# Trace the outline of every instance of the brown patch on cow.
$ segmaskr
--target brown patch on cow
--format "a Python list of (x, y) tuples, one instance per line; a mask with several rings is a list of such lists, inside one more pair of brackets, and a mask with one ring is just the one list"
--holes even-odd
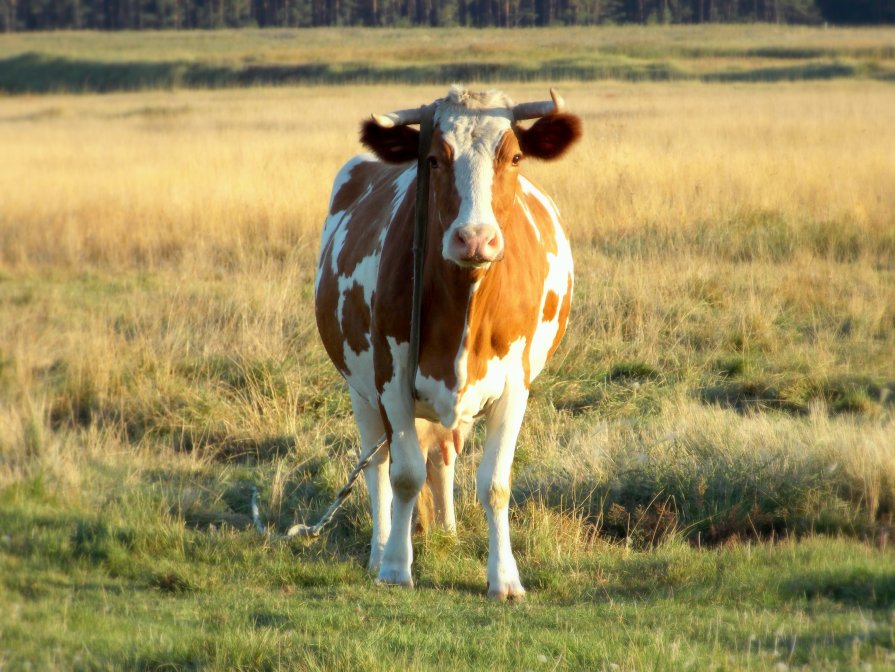
[(508, 353), (510, 345), (521, 337), (526, 339), (522, 360), (525, 386), (530, 385), (530, 348), (539, 320), (541, 299), (548, 271), (548, 263), (545, 250), (527, 220), (523, 208), (514, 201), (514, 206), (502, 222), (506, 249), (504, 259), (492, 265), (473, 296), (469, 311), (469, 337), (467, 344), (471, 351), (468, 359), (467, 384), (471, 385), (485, 377), (489, 360), (495, 356), (502, 358)]
[(325, 348), (337, 369), (344, 375), (348, 372), (344, 358), (343, 345), (343, 339), (337, 315), (339, 293), (337, 280), (327, 270), (322, 272), (316, 295), (315, 310), (318, 329)]
[(435, 260), (430, 256), (427, 262), (426, 278), (421, 319), (420, 374), (443, 382), (451, 390), (457, 386), (456, 356), (462, 346), (467, 306), (471, 287), (470, 272), (442, 259)]
[(362, 193), (372, 184), (372, 189), (367, 196), (349, 209), (350, 219), (345, 225), (348, 231), (337, 260), (337, 266), (341, 275), (350, 276), (360, 262), (378, 250), (381, 231), (389, 225), (389, 215), (391, 211), (391, 205), (396, 193), (396, 180), (405, 170), (397, 167), (373, 163), (380, 168), (365, 184)]
[(371, 318), (370, 307), (365, 300), (363, 287), (356, 283), (344, 292), (344, 299), (342, 329), (346, 342), (357, 355), (369, 348), (368, 335), (370, 331), (370, 322)]
[(343, 211), (356, 204), (368, 186), (375, 173), (376, 163), (371, 161), (360, 162), (352, 168), (347, 181), (342, 184), (338, 192), (333, 195), (330, 214), (334, 214)]
[(549, 290), (545, 298), (541, 322), (547, 322), (552, 321), (556, 314), (559, 303), (559, 296), (554, 291)]
[(412, 260), (412, 221), (415, 208), (415, 181), (409, 187), (389, 227), (383, 247), (375, 291), (376, 299), (372, 308), (371, 331), (374, 359), (374, 381), (376, 389), (381, 393), (386, 385), (395, 377), (395, 367), (388, 339), (393, 337), (397, 343), (405, 343), (409, 341), (413, 265)]
[(430, 221), (428, 232), (426, 266), (443, 260), (441, 256), (441, 246), (444, 233), (457, 216), (460, 205), (460, 197), (455, 184), (453, 160), (453, 150), (444, 140), (440, 129), (435, 128), (428, 158), (435, 161), (430, 170), (430, 196), (428, 212)]
[(506, 221), (510, 212), (515, 207), (515, 200), (518, 188), (519, 165), (513, 162), (514, 157), (522, 155), (516, 135), (513, 131), (507, 130), (498, 145), (493, 164), (494, 170), (494, 179), (492, 185), (492, 207), (496, 218), (501, 225)]
[(571, 272), (568, 277), (567, 290), (563, 297), (562, 304), (560, 308), (558, 322), (558, 327), (556, 335), (547, 356), (547, 362), (551, 359), (559, 345), (565, 333), (570, 312), (573, 286), (573, 277)]

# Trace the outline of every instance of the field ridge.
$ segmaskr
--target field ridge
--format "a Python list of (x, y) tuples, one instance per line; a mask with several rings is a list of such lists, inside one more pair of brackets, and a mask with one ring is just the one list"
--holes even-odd
[(889, 29), (863, 30), (755, 25), (739, 27), (719, 26), (709, 31), (704, 26), (511, 29), (362, 29), (203, 31), (199, 37), (175, 31), (115, 34), (84, 32), (19, 34), (0, 37), (0, 91), (12, 94), (65, 92), (82, 93), (181, 88), (212, 88), (274, 85), (443, 84), (455, 82), (616, 81), (782, 82), (840, 79), (895, 80), (895, 50)]

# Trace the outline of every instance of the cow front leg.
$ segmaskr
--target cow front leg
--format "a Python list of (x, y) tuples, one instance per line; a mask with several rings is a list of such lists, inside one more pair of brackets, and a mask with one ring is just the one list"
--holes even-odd
[(391, 523), (392, 489), (389, 479), (388, 448), (383, 448), (378, 451), (364, 471), (371, 504), (372, 529), (370, 558), (368, 564), (368, 571), (375, 572), (379, 569), (383, 553), (390, 533)]
[[(368, 569), (371, 573), (379, 570), (382, 554), (388, 538), (391, 526), (392, 488), (389, 480), (388, 447), (378, 450), (364, 471), (364, 476), (369, 496), (372, 522), (371, 546)], [(350, 388), (352, 406), (361, 441), (362, 454), (384, 435), (384, 429), (379, 409), (370, 404), (366, 399)]]
[(517, 439), (527, 403), (528, 391), (520, 384), (523, 391), (512, 391), (508, 389), (488, 414), (484, 453), (477, 472), (477, 494), (486, 514), (489, 531), (489, 551), (487, 567), (488, 596), (500, 600), (524, 598), (524, 593), (510, 541), (508, 511), (511, 482), (511, 468)]
[(415, 503), (426, 478), (426, 468), (425, 461), (420, 449), (412, 417), (396, 431), (394, 422), (390, 446), (391, 464), (389, 471), (390, 481), (393, 494), (391, 517), (391, 530), (383, 552), (377, 581), (385, 584), (412, 587), (411, 566), (413, 555), (411, 540), (411, 523)]

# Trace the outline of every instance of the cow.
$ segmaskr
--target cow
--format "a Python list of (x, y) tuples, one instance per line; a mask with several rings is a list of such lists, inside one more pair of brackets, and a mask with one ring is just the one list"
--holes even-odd
[[(361, 125), (361, 142), (374, 153), (353, 157), (336, 175), (323, 231), (315, 288), (316, 319), (325, 350), (347, 382), (362, 446), (371, 446), (384, 434), (388, 443), (364, 470), (373, 518), (369, 571), (378, 572), (377, 583), (412, 587), (412, 518), (416, 499), (428, 479), (437, 523), (454, 532), (453, 483), (456, 458), (475, 420), (483, 416), (486, 428), (483, 454), (476, 475), (477, 493), (488, 521), (487, 593), (498, 600), (522, 598), (525, 594), (510, 543), (508, 510), (511, 466), (531, 384), (557, 348), (566, 328), (573, 290), (573, 266), (569, 242), (553, 201), (519, 171), (526, 158), (550, 160), (560, 157), (582, 135), (580, 117), (562, 111), (563, 101), (551, 90), (552, 100), (515, 105), (500, 91), (471, 92), (454, 85), (445, 97), (421, 108), (374, 116)], [(432, 115), (431, 143), (424, 158), (429, 168), (428, 215), (420, 316), (418, 368), (412, 376), (410, 346), (415, 208), (420, 132), (413, 128), (427, 111)], [(526, 128), (517, 121), (534, 118), (538, 120)]]

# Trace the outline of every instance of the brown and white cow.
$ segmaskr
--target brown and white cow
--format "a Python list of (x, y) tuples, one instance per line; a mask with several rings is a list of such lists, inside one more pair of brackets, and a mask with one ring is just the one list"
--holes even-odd
[(384, 433), (390, 443), (365, 470), (373, 518), (370, 566), (382, 583), (412, 586), (411, 518), (415, 501), (428, 475), (438, 519), (448, 530), (454, 530), (453, 493), (454, 459), (475, 419), (483, 415), (487, 426), (484, 452), (477, 474), (477, 491), (489, 525), (488, 594), (502, 600), (525, 595), (510, 544), (508, 516), (511, 464), (532, 381), (543, 368), (564, 334), (572, 296), (573, 268), (569, 243), (552, 200), (519, 172), (525, 157), (549, 160), (559, 157), (580, 135), (580, 118), (560, 111), (561, 99), (546, 106), (547, 114), (525, 129), (516, 122), (520, 109), (499, 91), (472, 93), (453, 86), (446, 97), (435, 102), (431, 150), (428, 234), (423, 285), (419, 366), (415, 377), (416, 395), (409, 388), (409, 342), (412, 296), (412, 251), (419, 133), (397, 115), (376, 116), (362, 126), (362, 142), (376, 154), (352, 158), (336, 176), (324, 230), (315, 288), (317, 325), (327, 352), (348, 383), (363, 447), (368, 448)]

